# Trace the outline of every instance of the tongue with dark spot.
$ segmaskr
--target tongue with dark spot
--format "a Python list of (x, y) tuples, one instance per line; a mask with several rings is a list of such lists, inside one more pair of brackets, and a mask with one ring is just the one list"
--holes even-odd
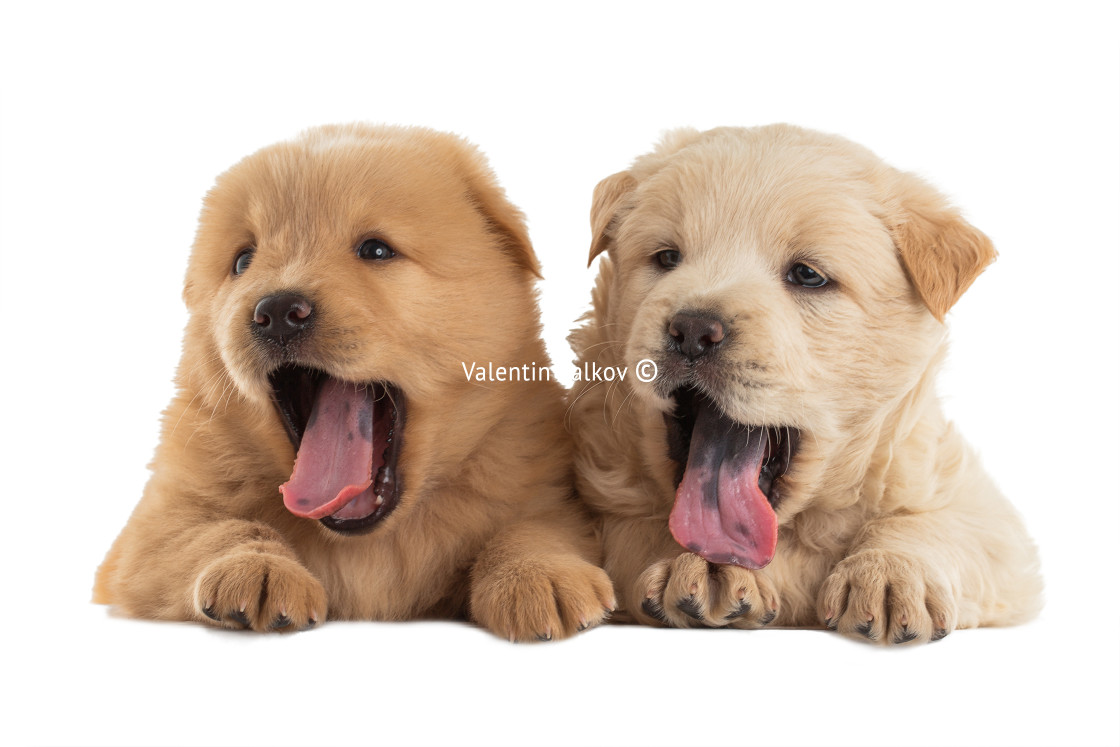
[(318, 392), (303, 435), (290, 479), (280, 487), (286, 508), (297, 516), (318, 519), (334, 514), (370, 488), (373, 474), (373, 445), (374, 399), (369, 388), (327, 378)]
[(766, 454), (766, 429), (743, 426), (722, 415), (711, 401), (701, 401), (690, 443), (688, 462), (678, 490), (669, 523), (671, 532), (678, 543), (712, 562), (756, 569), (766, 566), (773, 559), (777, 542), (777, 518), (766, 496), (757, 484)]

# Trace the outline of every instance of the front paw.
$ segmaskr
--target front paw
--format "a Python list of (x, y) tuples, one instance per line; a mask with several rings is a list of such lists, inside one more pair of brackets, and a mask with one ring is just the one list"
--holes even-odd
[(957, 608), (947, 585), (935, 570), (908, 558), (879, 550), (863, 550), (841, 561), (825, 581), (818, 599), (818, 614), (826, 626), (850, 636), (861, 637), (875, 642), (897, 644), (930, 642), (944, 638), (956, 626)]
[(612, 585), (606, 573), (598, 567), (574, 557), (526, 559), (495, 568), (473, 580), (471, 597), (471, 613), (476, 622), (509, 641), (545, 641), (563, 638), (598, 624), (607, 618), (616, 606)]
[(200, 618), (228, 628), (288, 632), (309, 628), (326, 618), (326, 593), (317, 579), (299, 563), (289, 558), (272, 554), (247, 551), (232, 553), (215, 560), (200, 573), (195, 585), (194, 606)]
[(683, 553), (675, 558), (657, 562), (647, 568), (637, 580), (637, 591), (642, 600), (640, 617), (644, 622), (679, 627), (719, 627), (760, 628), (772, 623), (778, 615), (779, 601), (776, 588), (764, 573), (734, 566), (712, 564), (694, 553)]

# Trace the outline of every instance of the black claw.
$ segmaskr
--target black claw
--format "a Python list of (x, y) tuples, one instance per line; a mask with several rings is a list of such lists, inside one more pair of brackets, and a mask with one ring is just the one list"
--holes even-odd
[(213, 607), (206, 607), (202, 609), (202, 613), (207, 617), (215, 621), (221, 622), (221, 618), (214, 612)]
[(729, 620), (739, 617), (748, 613), (751, 611), (752, 607), (748, 601), (741, 600), (736, 608), (726, 615), (724, 619)]
[(316, 620), (310, 619), (312, 620), (308, 620), (307, 624), (305, 625), (304, 629), (308, 629), (313, 628), (318, 624)]
[(699, 621), (703, 621), (703, 617), (702, 610), (698, 602), (693, 595), (679, 601), (677, 605), (678, 609), (689, 617)]
[(292, 620), (286, 615), (282, 614), (274, 618), (269, 627), (274, 630), (286, 628), (292, 624)]
[(662, 605), (654, 599), (648, 598), (642, 602), (642, 609), (645, 614), (652, 618), (661, 622), (667, 622)]
[(876, 636), (872, 634), (873, 621), (868, 621), (861, 624), (856, 627), (856, 632), (857, 632), (870, 640), (876, 640)]
[(918, 637), (918, 633), (915, 631), (911, 631), (904, 625), (901, 630), (892, 643), (899, 644), (907, 643), (914, 640)]
[(777, 616), (777, 610), (770, 610), (759, 622), (760, 625), (765, 626), (770, 624)]
[(229, 619), (240, 624), (246, 628), (250, 627), (250, 622), (246, 614), (242, 611), (231, 611), (227, 616)]
[(931, 642), (934, 641), (938, 641), (946, 637), (950, 633), (949, 629), (943, 628), (936, 630), (931, 638)]
[[(551, 633), (547, 634), (539, 634), (536, 636), (538, 641), (544, 642), (551, 641), (552, 637)], [(582, 628), (579, 629), (582, 630)]]
[(829, 630), (836, 631), (838, 628), (838, 619), (829, 618), (825, 621), (825, 625)]

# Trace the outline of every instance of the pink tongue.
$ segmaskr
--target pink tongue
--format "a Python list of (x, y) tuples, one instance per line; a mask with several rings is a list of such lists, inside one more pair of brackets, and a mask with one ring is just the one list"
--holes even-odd
[(766, 496), (758, 486), (760, 472), (766, 456), (766, 428), (748, 429), (721, 415), (712, 403), (704, 403), (698, 412), (690, 444), (688, 461), (669, 520), (671, 533), (679, 544), (712, 562), (756, 569), (766, 566), (773, 559), (777, 542), (777, 518)]
[(279, 487), (288, 510), (300, 517), (318, 519), (334, 514), (370, 488), (373, 474), (373, 448), (374, 400), (370, 389), (329, 378), (321, 386), (310, 414), (289, 481)]

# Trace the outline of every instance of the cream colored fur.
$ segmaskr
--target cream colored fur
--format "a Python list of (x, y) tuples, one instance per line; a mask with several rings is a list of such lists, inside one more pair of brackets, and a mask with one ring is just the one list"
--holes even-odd
[[(922, 180), (887, 166), (864, 148), (837, 137), (780, 125), (751, 129), (670, 132), (653, 152), (598, 185), (592, 211), (592, 259), (605, 250), (589, 313), (570, 339), (580, 362), (632, 367), (645, 357), (666, 365), (667, 325), (676, 311), (701, 308), (728, 319), (728, 336), (719, 353), (720, 376), (708, 391), (727, 415), (744, 424), (796, 427), (802, 436), (791, 470), (782, 479), (777, 556), (761, 571), (710, 564), (676, 544), (668, 529), (678, 465), (667, 457), (665, 415), (674, 405), (665, 382), (577, 383), (569, 397), (580, 492), (601, 518), (606, 566), (623, 608), (639, 621), (680, 626), (826, 626), (881, 642), (929, 641), (958, 628), (1019, 623), (1036, 615), (1042, 601), (1037, 553), (1019, 518), (939, 408), (934, 379), (947, 345), (943, 316), (995, 255), (990, 243)], [(794, 262), (807, 262), (831, 279), (828, 287), (812, 290), (793, 286), (786, 275)], [(657, 266), (656, 253), (668, 247), (681, 250), (682, 264), (669, 272)]]

